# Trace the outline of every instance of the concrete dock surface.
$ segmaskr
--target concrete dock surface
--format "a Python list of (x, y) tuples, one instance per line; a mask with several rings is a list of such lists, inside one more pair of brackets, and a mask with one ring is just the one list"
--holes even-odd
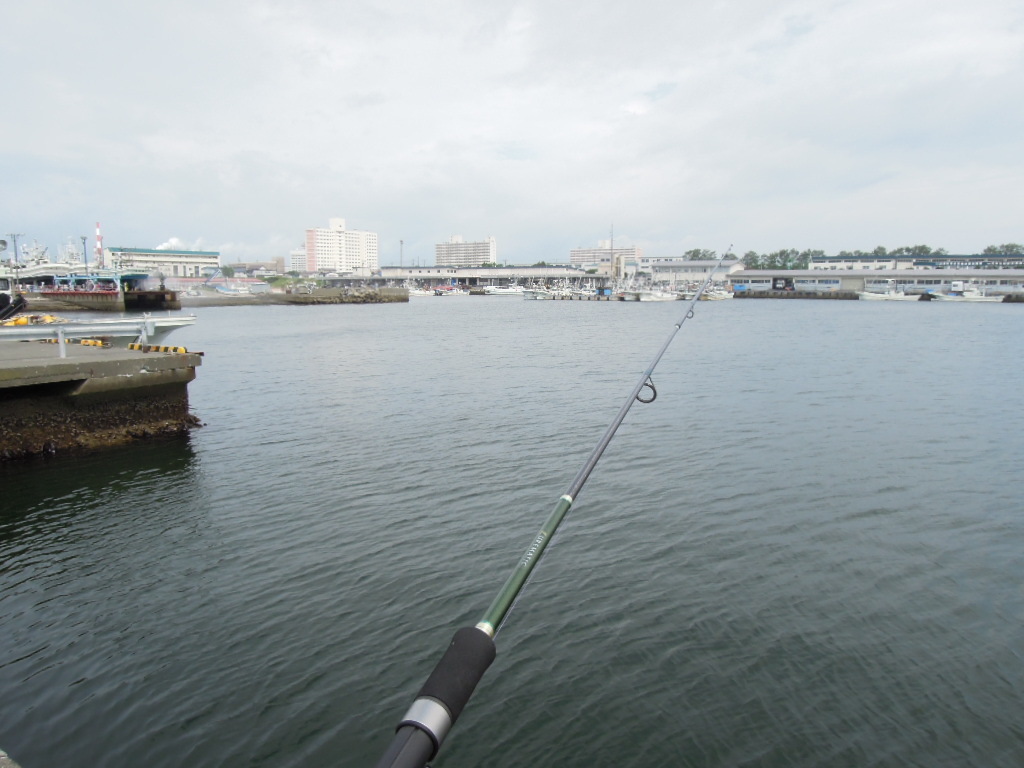
[(56, 343), (4, 341), (0, 343), (0, 460), (95, 449), (160, 435), (181, 434), (201, 423), (189, 410), (187, 388), (203, 358), (199, 353), (149, 352), (113, 347), (88, 346), (77, 342), (64, 343), (64, 356), (60, 357), (60, 346)]

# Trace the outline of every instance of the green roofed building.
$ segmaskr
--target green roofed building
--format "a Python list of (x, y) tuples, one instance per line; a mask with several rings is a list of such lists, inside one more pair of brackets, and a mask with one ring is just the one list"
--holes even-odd
[(144, 272), (151, 275), (159, 273), (167, 277), (204, 277), (220, 267), (220, 253), (216, 251), (128, 248), (109, 247), (104, 249), (104, 262), (107, 267), (123, 271)]

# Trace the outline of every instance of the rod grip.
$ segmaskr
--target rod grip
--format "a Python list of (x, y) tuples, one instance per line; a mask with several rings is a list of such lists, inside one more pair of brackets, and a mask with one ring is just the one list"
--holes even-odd
[(492, 638), (476, 627), (466, 627), (457, 631), (444, 654), (421, 689), (415, 701), (400, 723), (388, 749), (377, 764), (377, 768), (421, 768), (435, 756), (448, 732), (460, 714), (483, 675), (495, 658), (496, 651)]
[(419, 698), (427, 697), (439, 701), (448, 710), (453, 724), (458, 717), (496, 655), (496, 650), (493, 640), (482, 631), (473, 627), (464, 627), (456, 632), (445, 653), (418, 694)]

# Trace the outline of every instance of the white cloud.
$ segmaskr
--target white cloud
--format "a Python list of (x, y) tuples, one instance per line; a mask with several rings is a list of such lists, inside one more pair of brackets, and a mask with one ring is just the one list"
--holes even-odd
[(13, 107), (0, 127), (6, 176), (0, 183), (0, 225), (53, 244), (101, 219), (107, 244), (149, 246), (177, 233), (183, 242), (220, 243), (227, 257), (273, 258), (301, 241), (303, 229), (335, 216), (380, 233), (384, 260), (405, 240), (405, 256), (431, 260), (434, 243), (457, 231), (471, 238), (494, 235), (509, 261), (565, 258), (568, 248), (605, 238), (609, 226), (656, 254), (736, 242), (738, 251), (817, 246), (827, 250), (924, 242), (958, 252), (1021, 239), (1018, 207), (1009, 191), (1022, 178), (1024, 7), (1003, 0), (787, 1), (778, 4), (667, 2), (565, 4), (447, 0), (426, 5), (408, 2), (186, 2), (163, 7), (40, 1), (14, 11), (19, 37), (0, 51)]

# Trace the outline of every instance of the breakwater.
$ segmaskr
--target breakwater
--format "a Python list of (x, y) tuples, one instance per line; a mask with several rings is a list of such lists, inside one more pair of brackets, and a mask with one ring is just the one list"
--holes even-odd
[(76, 452), (119, 445), (146, 438), (181, 434), (198, 425), (199, 421), (189, 410), (187, 387), (201, 361), (201, 354), (149, 352), (67, 343), (61, 358), (52, 345), (35, 342), (3, 342), (0, 346), (0, 460)]
[(311, 305), (312, 304), (359, 304), (409, 302), (408, 289), (383, 287), (376, 288), (324, 287), (305, 292), (299, 291), (281, 294), (266, 294), (267, 299), (266, 303)]

